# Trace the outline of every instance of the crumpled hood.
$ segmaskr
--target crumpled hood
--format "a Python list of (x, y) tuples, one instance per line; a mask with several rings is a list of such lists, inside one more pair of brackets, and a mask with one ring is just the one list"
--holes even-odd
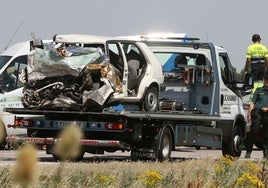
[(27, 70), (23, 71), (20, 76), (21, 83), (24, 83), (24, 88), (22, 96), (22, 101), (25, 108), (34, 109), (72, 110), (92, 111), (101, 110), (111, 94), (116, 91), (120, 90), (120, 84), (118, 77), (115, 72), (114, 67), (110, 64), (109, 60), (100, 48), (84, 48), (76, 46), (63, 47), (59, 44), (48, 44), (50, 45), (45, 45), (43, 49), (36, 48), (30, 52), (28, 59), (28, 65)]

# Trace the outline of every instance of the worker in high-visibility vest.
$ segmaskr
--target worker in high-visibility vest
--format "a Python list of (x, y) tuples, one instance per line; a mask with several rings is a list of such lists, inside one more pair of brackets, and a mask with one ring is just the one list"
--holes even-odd
[(261, 39), (260, 35), (258, 34), (254, 34), (252, 37), (252, 42), (254, 43), (247, 47), (246, 61), (245, 70), (247, 72), (251, 72), (253, 77), (254, 83), (263, 83), (263, 79), (266, 68), (267, 70), (268, 64), (268, 52), (266, 46), (260, 43)]
[[(247, 50), (246, 59), (245, 72), (251, 72), (254, 83), (251, 94), (249, 103), (251, 107), (253, 95), (256, 89), (259, 88), (263, 87), (265, 73), (268, 66), (268, 52), (266, 46), (260, 43), (261, 39), (260, 35), (259, 34), (255, 34), (252, 36), (252, 40), (253, 44), (249, 45)], [(250, 154), (252, 150), (254, 138), (256, 133), (257, 128), (253, 127), (255, 126), (250, 120), (249, 123), (251, 123), (251, 131), (247, 134), (245, 142), (246, 149), (247, 151), (245, 156), (246, 158), (250, 158)]]

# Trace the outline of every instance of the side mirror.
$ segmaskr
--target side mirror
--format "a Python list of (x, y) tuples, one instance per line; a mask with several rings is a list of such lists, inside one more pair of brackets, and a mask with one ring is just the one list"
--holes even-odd
[(246, 73), (245, 76), (245, 78), (243, 82), (237, 82), (236, 85), (236, 89), (241, 91), (242, 96), (246, 96), (250, 94), (251, 93), (254, 86), (254, 81), (253, 77), (251, 73)]
[(253, 77), (251, 73), (246, 73), (245, 78), (244, 84), (244, 88), (245, 90), (252, 89), (254, 86), (254, 81)]

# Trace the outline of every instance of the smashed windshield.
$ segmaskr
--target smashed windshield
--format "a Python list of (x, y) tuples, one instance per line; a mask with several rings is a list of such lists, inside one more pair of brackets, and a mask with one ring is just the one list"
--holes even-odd
[(67, 47), (57, 44), (56, 47), (52, 45), (43, 47), (44, 49), (37, 48), (31, 51), (29, 55), (28, 68), (28, 79), (33, 81), (34, 80), (41, 80), (47, 78), (69, 75), (73, 76), (77, 76), (88, 64), (105, 64), (107, 58), (103, 51), (99, 48), (88, 47), (70, 46)]
[(0, 56), (0, 69), (10, 60), (12, 56)]

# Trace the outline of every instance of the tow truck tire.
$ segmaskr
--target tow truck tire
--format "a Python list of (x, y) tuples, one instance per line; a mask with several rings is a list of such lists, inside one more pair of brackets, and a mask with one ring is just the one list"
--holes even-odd
[[(78, 156), (77, 156), (74, 158), (67, 159), (67, 161), (78, 162), (82, 160), (85, 152), (83, 151), (81, 151)], [(64, 161), (61, 157), (56, 154), (57, 153), (52, 152), (52, 154), (53, 158), (57, 161)]]
[(202, 148), (199, 146), (195, 146), (196, 150), (200, 150)]
[(159, 102), (159, 98), (158, 89), (155, 87), (149, 87), (146, 92), (144, 99), (143, 106), (144, 104), (144, 110), (150, 112), (156, 112), (158, 110)]
[(160, 139), (160, 148), (158, 154), (158, 160), (161, 161), (169, 160), (171, 155), (172, 147), (172, 137), (171, 132), (169, 128), (165, 128), (162, 134), (162, 137)]
[(263, 145), (262, 141), (255, 141), (254, 144), (257, 148), (262, 150), (263, 149)]
[(0, 120), (0, 150), (3, 150), (5, 147), (7, 143), (6, 142), (6, 137), (7, 135), (5, 126), (2, 120)]
[(242, 148), (243, 144), (242, 139), (242, 135), (238, 133), (241, 133), (241, 131), (237, 131), (239, 132), (233, 136), (232, 137), (229, 143), (223, 143), (222, 150), (222, 154), (225, 155), (229, 155), (233, 157), (240, 157), (242, 152)]

